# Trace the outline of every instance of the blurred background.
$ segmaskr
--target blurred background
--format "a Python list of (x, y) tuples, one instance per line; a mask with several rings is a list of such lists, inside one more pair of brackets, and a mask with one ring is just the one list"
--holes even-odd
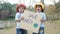
[(14, 20), (15, 19), (16, 9), (16, 5), (20, 3), (22, 3), (26, 5), (27, 7), (26, 11), (33, 12), (34, 12), (34, 5), (39, 2), (42, 2), (45, 6), (44, 14), (45, 12), (47, 19), (47, 20), (45, 24), (46, 25), (45, 28), (45, 34), (60, 34), (60, 0), (0, 0), (0, 34), (15, 34), (15, 28), (16, 30), (15, 26), (16, 28), (16, 24)]

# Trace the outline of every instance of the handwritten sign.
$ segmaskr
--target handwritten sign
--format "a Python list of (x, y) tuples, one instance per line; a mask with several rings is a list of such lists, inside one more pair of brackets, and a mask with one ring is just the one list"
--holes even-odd
[(24, 15), (25, 19), (21, 21), (20, 26), (20, 28), (33, 32), (38, 33), (41, 21), (40, 22), (41, 16), (41, 15), (33, 13), (34, 12), (25, 12)]

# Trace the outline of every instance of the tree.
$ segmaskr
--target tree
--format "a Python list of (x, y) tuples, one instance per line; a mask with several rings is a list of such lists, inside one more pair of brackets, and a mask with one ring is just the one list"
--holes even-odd
[(56, 8), (60, 8), (60, 0), (59, 2), (55, 4)]
[(59, 13), (60, 15), (60, 0), (59, 1), (59, 2), (55, 4), (56, 8), (57, 17), (58, 21), (60, 18)]
[(56, 9), (54, 8), (57, 8), (53, 5), (49, 5), (48, 7), (46, 7), (45, 11), (46, 9), (46, 14), (48, 18), (48, 20), (52, 20), (52, 22), (55, 18), (55, 13), (56, 15), (55, 11)]
[(12, 13), (12, 5), (9, 3), (3, 2), (5, 3), (1, 3), (2, 8), (0, 9), (1, 13), (0, 15), (4, 18), (10, 16)]

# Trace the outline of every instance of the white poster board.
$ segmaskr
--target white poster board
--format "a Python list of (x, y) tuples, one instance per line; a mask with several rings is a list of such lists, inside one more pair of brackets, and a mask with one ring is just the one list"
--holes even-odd
[(21, 21), (20, 26), (20, 28), (33, 32), (38, 33), (41, 21), (40, 22), (41, 16), (41, 15), (33, 13), (34, 12), (25, 12), (24, 15), (25, 19)]

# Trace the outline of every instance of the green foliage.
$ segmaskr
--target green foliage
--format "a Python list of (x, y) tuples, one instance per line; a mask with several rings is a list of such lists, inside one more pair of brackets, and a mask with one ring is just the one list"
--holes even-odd
[(59, 2), (55, 4), (57, 12), (58, 11), (60, 11), (60, 2)]
[(60, 8), (60, 2), (59, 2), (55, 4), (56, 8)]
[[(12, 5), (9, 3), (1, 3), (0, 6), (0, 10), (9, 10), (9, 14), (13, 13), (12, 12)], [(2, 7), (2, 8), (1, 9), (1, 7)]]
[(15, 14), (16, 12), (16, 5), (18, 4), (13, 4), (12, 7), (12, 13)]
[[(12, 4), (8, 3), (4, 2), (6, 3), (0, 3), (0, 19), (3, 20), (9, 20), (14, 19), (16, 11), (16, 5), (18, 4)], [(7, 15), (4, 14), (8, 14), (6, 13), (9, 12), (9, 14)], [(2, 17), (3, 17), (3, 18), (2, 19)], [(11, 19), (11, 17), (12, 17), (12, 18)], [(7, 11), (7, 10), (8, 10), (8, 11)]]

